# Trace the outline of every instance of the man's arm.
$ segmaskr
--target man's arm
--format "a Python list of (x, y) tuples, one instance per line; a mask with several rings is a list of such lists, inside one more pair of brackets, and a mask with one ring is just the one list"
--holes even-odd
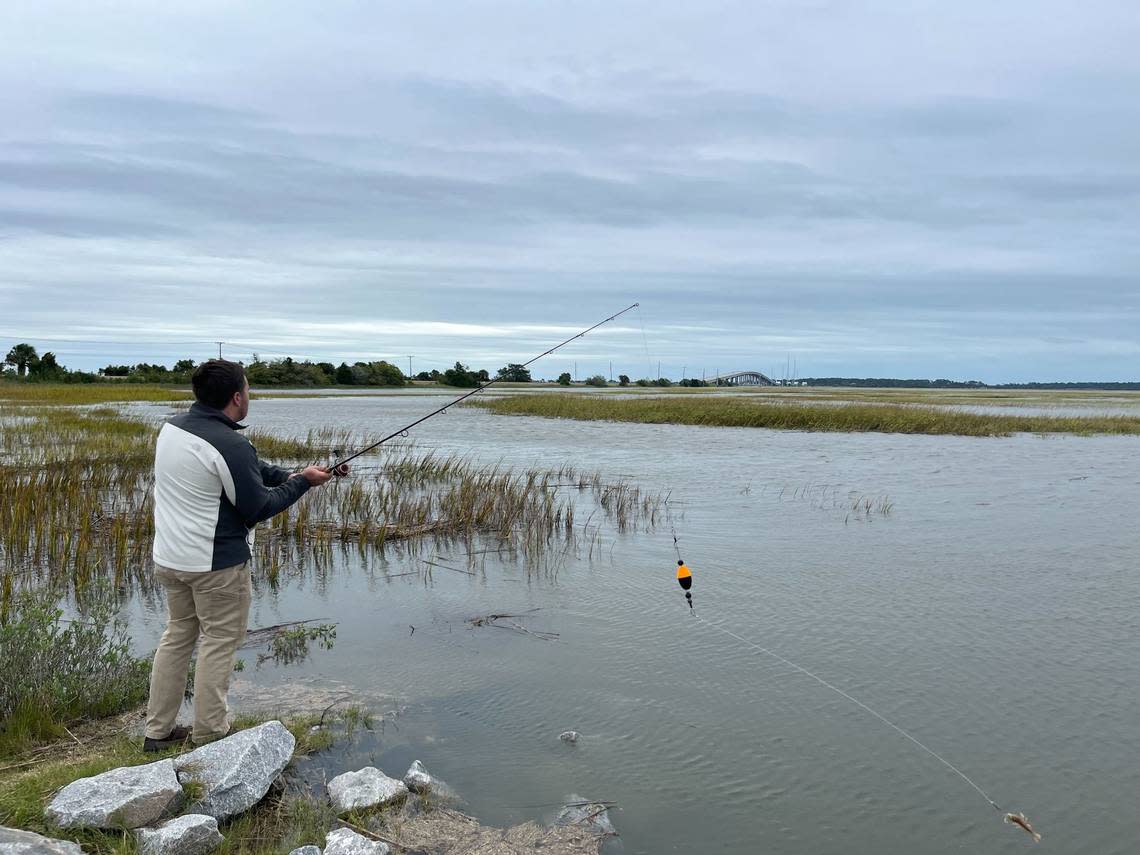
[[(288, 471), (284, 480), (276, 486), (268, 486), (263, 478), (263, 468), (252, 445), (246, 441), (236, 442), (223, 453), (224, 471), (220, 473), (227, 498), (250, 527), (281, 512), (300, 499), (311, 486), (309, 479), (301, 475), (290, 477)], [(276, 480), (279, 467), (267, 467)]]
[(276, 487), (282, 485), (294, 474), (288, 470), (281, 467), (266, 463), (258, 460), (258, 465), (260, 470), (262, 482), (268, 487)]

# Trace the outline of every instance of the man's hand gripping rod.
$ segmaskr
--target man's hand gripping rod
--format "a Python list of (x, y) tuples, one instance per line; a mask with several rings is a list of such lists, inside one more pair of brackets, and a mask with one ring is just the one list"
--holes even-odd
[[(408, 431), (434, 416), (444, 412), (451, 407), (501, 381), (496, 378), (458, 397), (450, 402), (360, 450), (330, 464), (329, 469), (335, 472), (343, 465), (376, 448), (395, 437), (406, 435)], [(613, 320), (640, 305), (635, 303), (582, 331), (524, 363), (523, 367), (528, 366), (540, 359), (558, 350), (573, 341), (584, 336), (595, 329)]]

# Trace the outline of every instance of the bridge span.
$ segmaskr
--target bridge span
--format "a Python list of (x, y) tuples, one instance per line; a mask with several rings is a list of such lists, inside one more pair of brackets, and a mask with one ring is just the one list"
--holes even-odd
[(774, 386), (778, 384), (760, 371), (741, 371), (722, 375), (712, 378), (709, 382), (714, 385), (721, 386)]

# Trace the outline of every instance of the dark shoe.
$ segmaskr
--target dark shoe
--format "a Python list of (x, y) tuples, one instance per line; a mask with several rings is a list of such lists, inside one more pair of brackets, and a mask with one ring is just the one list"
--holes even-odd
[(226, 738), (234, 732), (231, 724), (224, 732), (210, 733), (204, 734), (202, 738), (193, 740), (193, 744), (195, 748)]
[(165, 750), (179, 745), (184, 743), (190, 739), (192, 732), (192, 728), (184, 726), (176, 726), (166, 737), (158, 739), (148, 737), (144, 737), (143, 752), (156, 752)]

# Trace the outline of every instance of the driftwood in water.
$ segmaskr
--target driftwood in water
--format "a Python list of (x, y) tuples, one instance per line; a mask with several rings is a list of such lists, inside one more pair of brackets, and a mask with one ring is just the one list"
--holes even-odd
[(546, 631), (533, 631), (516, 622), (516, 619), (524, 619), (529, 615), (542, 609), (536, 608), (520, 614), (492, 614), (470, 619), (466, 622), (473, 628), (487, 626), (511, 630), (519, 633), (529, 635), (544, 640), (552, 640), (559, 637), (558, 633)]

